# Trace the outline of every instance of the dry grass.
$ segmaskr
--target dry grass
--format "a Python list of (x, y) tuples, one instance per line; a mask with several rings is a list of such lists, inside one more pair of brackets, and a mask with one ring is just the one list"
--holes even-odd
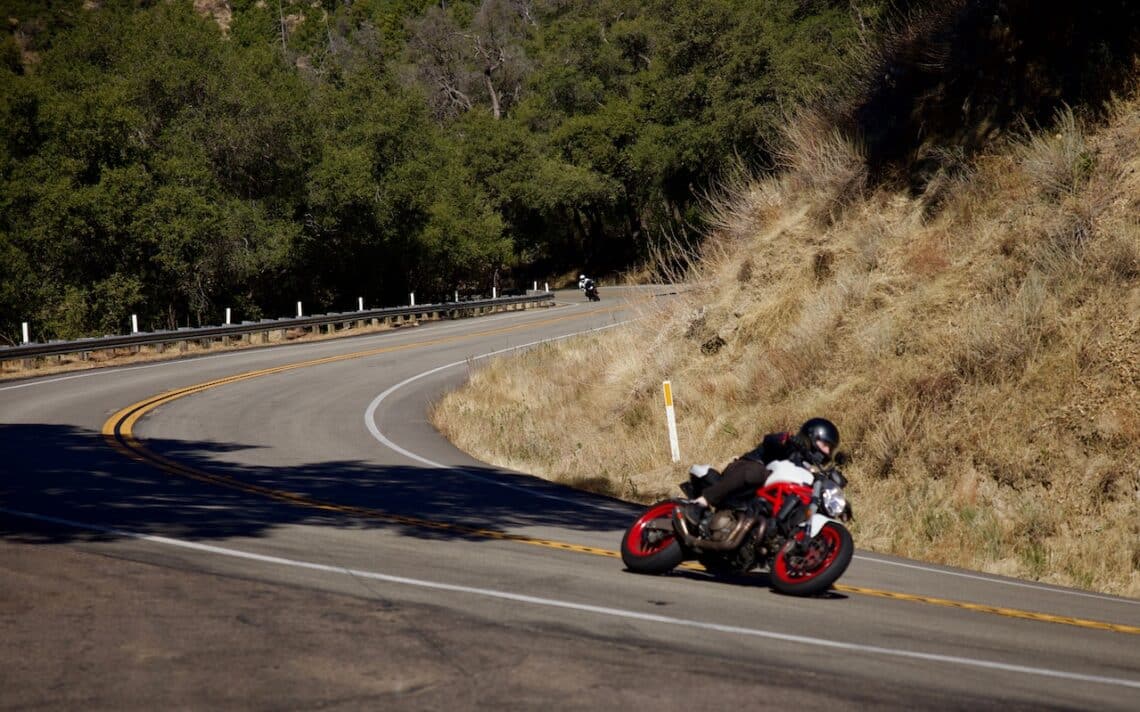
[[(717, 205), (718, 229), (698, 259), (674, 260), (674, 274), (698, 286), (629, 328), (551, 346), (473, 370), (471, 388), (451, 394), (436, 407), (432, 420), (457, 444), (481, 459), (640, 501), (674, 495), (689, 461), (722, 465), (772, 429), (789, 428), (815, 413), (836, 419), (854, 459), (849, 471), (857, 516), (853, 533), (865, 549), (1140, 598), (1140, 329), (1140, 103), (1120, 103), (1108, 125), (1091, 132), (1066, 111), (1049, 131), (1030, 137), (937, 182), (937, 210), (931, 210), (931, 196), (868, 188), (854, 148), (817, 125), (801, 125), (786, 159), (792, 170), (780, 179), (736, 187), (736, 198)], [(659, 386), (665, 378), (673, 381), (683, 464), (671, 464)]]

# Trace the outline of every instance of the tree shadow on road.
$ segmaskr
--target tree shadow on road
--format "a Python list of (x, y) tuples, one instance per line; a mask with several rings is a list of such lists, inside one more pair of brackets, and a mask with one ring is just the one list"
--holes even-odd
[[(296, 524), (393, 530), (415, 538), (485, 540), (530, 527), (555, 527), (586, 532), (620, 531), (638, 514), (639, 506), (563, 487), (543, 480), (490, 468), (437, 469), (407, 466), (384, 466), (348, 460), (279, 467), (239, 464), (240, 453), (251, 448), (242, 444), (147, 439), (145, 448), (172, 462), (170, 468), (134, 459), (115, 449), (103, 434), (66, 425), (0, 425), (0, 450), (3, 466), (0, 476), (0, 508), (125, 531), (200, 540), (266, 535), (272, 528)], [(118, 538), (115, 533), (45, 525), (28, 518), (0, 512), (0, 536), (8, 540), (47, 543)]]

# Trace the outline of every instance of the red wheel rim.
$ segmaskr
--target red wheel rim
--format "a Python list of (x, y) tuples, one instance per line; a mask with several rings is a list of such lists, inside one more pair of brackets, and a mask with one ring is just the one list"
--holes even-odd
[(654, 544), (647, 546), (645, 540), (645, 529), (649, 522), (664, 517), (670, 516), (675, 508), (675, 504), (666, 502), (652, 508), (634, 523), (628, 534), (626, 548), (630, 554), (640, 557), (651, 556), (664, 550), (674, 542), (675, 537), (671, 534), (665, 536), (659, 541)]
[(776, 558), (773, 571), (776, 576), (785, 582), (794, 583), (803, 583), (811, 580), (828, 570), (839, 554), (842, 544), (841, 536), (833, 527), (825, 525), (818, 535), (814, 538), (807, 553), (802, 558), (804, 562), (800, 565), (792, 566), (788, 564), (786, 551), (782, 551)]

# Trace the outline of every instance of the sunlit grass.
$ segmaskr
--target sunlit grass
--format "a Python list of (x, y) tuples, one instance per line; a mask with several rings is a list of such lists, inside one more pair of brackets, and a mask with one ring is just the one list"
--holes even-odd
[[(433, 421), (461, 447), (484, 460), (645, 503), (675, 493), (689, 462), (724, 464), (769, 431), (793, 427), (816, 413), (835, 419), (854, 458), (849, 469), (856, 541), (863, 548), (1019, 577), (1140, 597), (1140, 309), (1140, 111), (1135, 103), (1120, 103), (1107, 126), (1089, 131), (1066, 111), (1049, 130), (977, 160), (942, 187), (933, 208), (930, 196), (868, 188), (859, 169), (859, 149), (815, 124), (800, 125), (785, 159), (792, 171), (778, 179), (732, 186), (733, 195), (717, 198), (718, 229), (703, 252), (674, 273), (696, 287), (629, 327), (542, 348), (474, 370), (470, 386), (445, 398), (434, 411)], [(683, 463), (671, 464), (660, 387), (665, 378), (673, 382)]]

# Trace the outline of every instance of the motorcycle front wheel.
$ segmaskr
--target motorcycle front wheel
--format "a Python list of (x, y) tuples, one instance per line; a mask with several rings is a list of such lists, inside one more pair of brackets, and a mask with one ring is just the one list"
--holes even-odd
[(829, 521), (823, 526), (818, 534), (803, 548), (797, 540), (791, 540), (777, 553), (771, 569), (771, 586), (781, 593), (804, 596), (814, 595), (827, 590), (843, 574), (850, 563), (854, 552), (853, 540), (847, 529), (839, 523)]
[[(652, 506), (632, 524), (623, 537), (621, 544), (622, 560), (631, 572), (646, 574), (660, 574), (672, 570), (684, 560), (684, 553), (671, 528), (671, 519), (677, 504), (671, 501), (664, 501)], [(670, 529), (665, 528), (666, 523), (670, 523)]]

